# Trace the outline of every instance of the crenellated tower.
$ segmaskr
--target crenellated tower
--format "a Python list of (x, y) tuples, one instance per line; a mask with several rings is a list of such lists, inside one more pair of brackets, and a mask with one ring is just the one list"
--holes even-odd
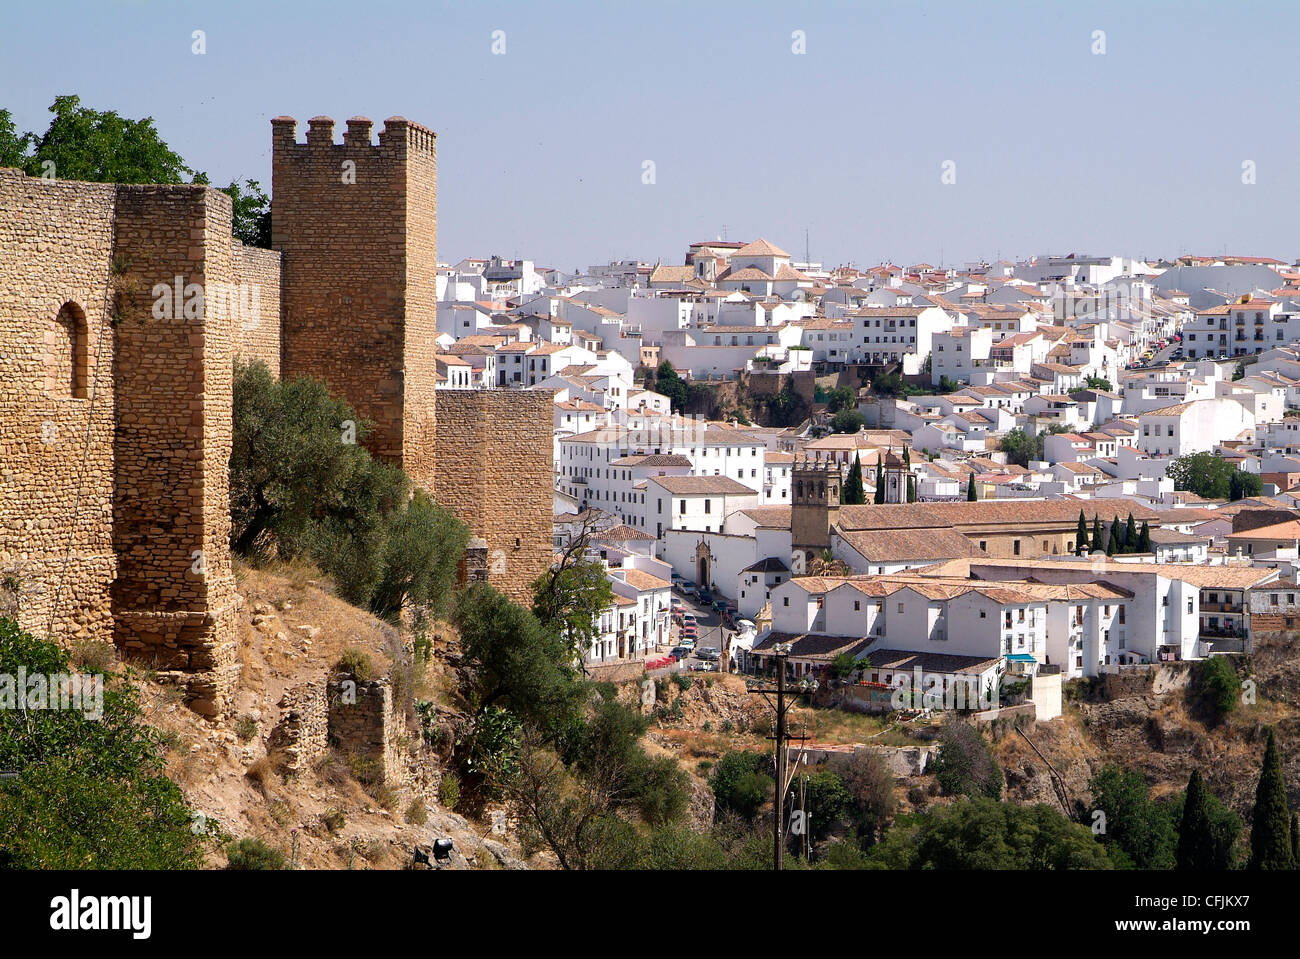
[(273, 119), (272, 246), (283, 253), (281, 284), (282, 338), (281, 372), (284, 378), (309, 374), (326, 382), (334, 393), (341, 393), (374, 430), (364, 442), (374, 455), (402, 466), (418, 486), (433, 491), (435, 471), (436, 201), (436, 136), (432, 130), (400, 117), (389, 118), (373, 143), (371, 120), (361, 117), (350, 118), (341, 144), (334, 141), (334, 120), (320, 116), (310, 119), (305, 143), (296, 141), (296, 120), (282, 116)]

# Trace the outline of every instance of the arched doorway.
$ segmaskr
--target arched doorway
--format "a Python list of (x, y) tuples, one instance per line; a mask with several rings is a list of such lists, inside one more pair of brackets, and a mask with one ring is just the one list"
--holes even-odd
[(697, 544), (696, 551), (696, 583), (702, 588), (709, 588), (711, 584), (711, 574), (713, 558), (708, 544), (701, 539)]

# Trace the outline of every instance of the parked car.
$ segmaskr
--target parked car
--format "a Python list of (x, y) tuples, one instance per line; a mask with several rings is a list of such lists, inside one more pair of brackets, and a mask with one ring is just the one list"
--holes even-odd
[(685, 580), (678, 574), (674, 572), (670, 576), (671, 587), (681, 589), (685, 584)]
[(689, 651), (693, 651), (695, 644), (695, 636), (684, 636), (679, 639), (679, 647), (683, 648)]
[(717, 647), (709, 646), (698, 647), (696, 651), (697, 657), (703, 660), (711, 662), (716, 662), (720, 660), (720, 651)]
[(687, 584), (682, 587), (681, 591), (685, 595), (691, 597), (698, 597), (699, 593), (698, 589), (693, 585)]
[(719, 668), (715, 663), (707, 661), (696, 661), (698, 662), (691, 663), (688, 668), (691, 671), (715, 671)]
[(680, 661), (689, 657), (692, 651), (691, 647), (683, 645), (679, 645), (674, 647), (670, 650), (670, 654), (676, 661)]
[(700, 602), (709, 605), (712, 601), (712, 594), (706, 589), (701, 588), (697, 591), (697, 595)]

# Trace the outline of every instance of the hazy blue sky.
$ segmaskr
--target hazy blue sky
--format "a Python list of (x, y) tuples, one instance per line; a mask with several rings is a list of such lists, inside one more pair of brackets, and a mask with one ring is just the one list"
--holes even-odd
[[(939, 262), (1072, 251), (1150, 256), (1223, 251), (1294, 258), (1300, 146), (1294, 4), (1253, 2), (812, 3), (722, 2), (485, 3), (360, 0), (337, 2), (105, 0), (21, 4), (8, 0), (0, 25), (0, 105), (13, 111), (19, 128), (44, 130), (54, 96), (76, 92), (87, 105), (155, 119), (164, 140), (218, 184), (247, 175), (270, 187), (270, 116), (317, 116), (347, 117), (405, 115), (439, 134), (439, 255), (448, 262), (470, 255), (521, 255), (563, 269), (629, 257), (680, 263), (687, 243), (726, 234), (731, 240), (765, 236), (801, 258), (807, 228), (813, 257), (828, 263)], [(190, 53), (194, 29), (206, 30), (206, 55)], [(505, 30), (506, 55), (492, 55), (492, 31)], [(1105, 30), (1106, 54), (1093, 54), (1093, 31)], [(955, 162), (956, 184), (940, 182), (945, 160)], [(1242, 184), (1244, 161), (1255, 162), (1257, 183)], [(791, 52), (795, 30), (805, 31), (806, 54)], [(641, 183), (645, 160), (655, 162), (656, 184)]]

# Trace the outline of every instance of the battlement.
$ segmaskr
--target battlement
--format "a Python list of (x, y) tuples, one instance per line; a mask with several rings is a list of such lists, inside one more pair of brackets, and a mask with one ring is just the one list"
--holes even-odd
[(396, 157), (414, 154), (434, 155), (436, 151), (436, 134), (433, 130), (400, 116), (388, 117), (374, 142), (373, 121), (366, 117), (358, 116), (347, 119), (342, 142), (336, 142), (334, 136), (335, 121), (329, 116), (316, 116), (309, 119), (305, 142), (296, 139), (297, 122), (294, 117), (278, 116), (271, 120), (272, 130), (273, 156), (303, 157), (323, 152), (342, 155), (359, 150), (371, 150)]

